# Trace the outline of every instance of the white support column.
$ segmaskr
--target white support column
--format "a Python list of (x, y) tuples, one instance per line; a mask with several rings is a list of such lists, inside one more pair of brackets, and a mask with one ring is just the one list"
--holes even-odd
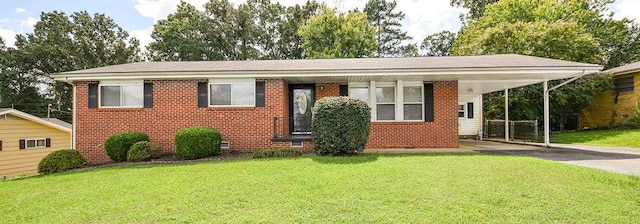
[(509, 93), (508, 88), (505, 88), (504, 93), (504, 98), (505, 116), (505, 124), (504, 129), (505, 127), (505, 141), (509, 141), (509, 108), (508, 91)]
[(549, 103), (549, 96), (548, 81), (544, 81), (543, 84), (543, 90), (544, 96), (543, 94), (544, 100), (544, 143), (545, 147), (550, 147), (550, 129), (549, 124), (550, 126)]
[(369, 104), (370, 104), (372, 109), (371, 112), (372, 117), (371, 121), (377, 121), (377, 107), (374, 105), (377, 103), (376, 94), (376, 82), (374, 81), (370, 81), (369, 84)]

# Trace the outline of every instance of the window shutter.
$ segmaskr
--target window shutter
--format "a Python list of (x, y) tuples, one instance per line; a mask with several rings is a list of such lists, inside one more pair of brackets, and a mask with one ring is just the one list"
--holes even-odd
[(206, 82), (198, 82), (198, 107), (202, 108), (204, 107), (208, 107), (208, 93), (207, 95), (208, 87), (208, 83)]
[(340, 85), (339, 88), (339, 96), (348, 96), (348, 85)]
[(88, 84), (88, 108), (97, 108), (98, 106), (98, 84), (96, 83), (90, 83), (92, 84)]
[(144, 108), (153, 108), (153, 83), (144, 83)]
[(471, 119), (474, 118), (474, 111), (473, 102), (468, 102), (467, 105), (467, 118)]
[(425, 121), (428, 122), (433, 122), (434, 120), (434, 85), (431, 83), (428, 83), (424, 84), (424, 95), (425, 100), (424, 104), (425, 114)]
[(45, 141), (45, 147), (51, 147), (51, 139), (50, 138), (46, 138)]
[(255, 91), (256, 97), (255, 101), (256, 107), (265, 107), (265, 82), (256, 82), (256, 89)]
[(26, 147), (25, 148), (26, 144), (25, 139), (20, 139), (19, 142), (19, 149), (25, 149)]
[(0, 151), (2, 151), (2, 141), (0, 139)]

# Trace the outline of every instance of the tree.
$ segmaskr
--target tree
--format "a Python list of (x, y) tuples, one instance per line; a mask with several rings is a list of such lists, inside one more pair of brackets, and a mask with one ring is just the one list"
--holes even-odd
[(372, 56), (377, 47), (374, 30), (367, 22), (366, 14), (357, 12), (351, 12), (347, 14), (342, 13), (336, 14), (334, 10), (324, 7), (321, 14), (310, 17), (306, 24), (300, 27), (298, 33), (304, 41), (302, 45), (307, 55), (312, 58), (347, 58), (368, 57)]
[(401, 11), (395, 12), (397, 4), (395, 0), (388, 1), (384, 0), (369, 0), (365, 6), (364, 11), (367, 15), (367, 19), (369, 23), (375, 30), (375, 39), (378, 44), (378, 47), (374, 55), (378, 57), (382, 57), (389, 56), (396, 57), (404, 54), (403, 50), (409, 46), (401, 46), (403, 41), (413, 39), (401, 30), (401, 21), (406, 16)]
[(420, 48), (426, 51), (426, 56), (449, 56), (450, 54), (451, 48), (456, 39), (456, 33), (448, 31), (443, 31), (438, 33), (430, 35), (424, 38)]
[(235, 39), (234, 46), (236, 46), (234, 60), (258, 59), (260, 52), (258, 48), (258, 36), (260, 35), (260, 31), (255, 23), (254, 12), (251, 5), (247, 4), (241, 4), (233, 15), (232, 25), (233, 29), (233, 38)]
[(13, 108), (29, 112), (37, 111), (43, 108), (37, 108), (44, 104), (44, 98), (38, 91), (37, 86), (39, 82), (38, 78), (22, 71), (30, 64), (27, 60), (31, 60), (13, 48), (4, 46), (3, 38), (0, 38), (0, 108)]
[[(620, 48), (620, 42), (629, 31), (622, 21), (616, 21), (603, 14), (606, 1), (572, 0), (559, 2), (554, 0), (502, 0), (487, 7), (483, 16), (466, 24), (453, 45), (453, 55), (469, 55), (513, 53), (591, 63), (605, 64), (613, 58), (612, 49)], [(552, 92), (551, 99), (552, 126), (562, 126), (583, 108), (593, 103), (593, 94), (609, 87), (608, 78), (604, 76), (590, 76)], [(540, 85), (519, 88), (510, 91), (510, 106), (512, 113), (510, 117), (514, 119), (540, 119), (542, 115), (542, 93)], [(500, 102), (501, 93), (487, 95), (485, 103), (487, 118), (500, 118), (504, 115), (498, 110)]]
[(139, 60), (139, 43), (137, 39), (129, 37), (128, 33), (120, 27), (111, 19), (103, 14), (90, 15), (85, 11), (72, 13), (70, 17), (61, 12), (55, 11), (41, 14), (40, 21), (36, 23), (33, 33), (16, 36), (16, 51), (12, 55), (13, 65), (11, 69), (15, 72), (16, 76), (27, 77), (49, 87), (47, 96), (58, 110), (69, 112), (71, 108), (72, 90), (69, 84), (61, 82), (55, 82), (49, 78), (49, 74), (125, 63)]
[(251, 6), (252, 11), (254, 14), (257, 33), (256, 45), (261, 49), (259, 59), (280, 59), (283, 57), (280, 49), (282, 46), (278, 44), (283, 37), (280, 31), (280, 24), (284, 23), (286, 8), (278, 3), (273, 3), (269, 0), (248, 0), (247, 5)]
[(209, 60), (234, 60), (236, 57), (235, 42), (236, 42), (233, 28), (235, 9), (232, 4), (225, 0), (211, 0), (204, 5), (205, 9), (204, 14), (207, 18), (206, 30), (205, 30), (208, 41), (208, 46), (213, 51), (215, 55), (219, 55), (220, 57), (213, 58)]
[(280, 34), (280, 38), (277, 42), (279, 52), (281, 59), (304, 59), (306, 56), (302, 47), (303, 39), (298, 33), (299, 28), (305, 24), (305, 23), (311, 16), (319, 14), (321, 9), (321, 5), (314, 1), (307, 1), (305, 5), (296, 5), (287, 8), (282, 21), (278, 26), (278, 31)]
[(408, 45), (401, 46), (400, 49), (400, 57), (416, 57), (420, 56), (418, 46), (417, 48), (417, 44), (406, 44)]
[(168, 15), (167, 19), (160, 20), (154, 25), (154, 29), (151, 35), (154, 41), (149, 44), (147, 48), (151, 60), (162, 61), (196, 61), (221, 59), (225, 56), (210, 50), (208, 37), (204, 31), (207, 24), (204, 14), (188, 3), (181, 1), (175, 13)]
[(450, 2), (451, 6), (454, 6), (461, 7), (469, 9), (469, 14), (465, 17), (472, 19), (476, 19), (481, 18), (483, 14), (487, 5), (493, 4), (494, 3), (499, 1), (497, 0), (451, 0)]

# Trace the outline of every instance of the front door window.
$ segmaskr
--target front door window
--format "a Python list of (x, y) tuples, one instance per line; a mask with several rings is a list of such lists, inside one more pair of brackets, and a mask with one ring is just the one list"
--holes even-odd
[(291, 95), (291, 106), (292, 120), (290, 125), (292, 134), (311, 134), (311, 120), (312, 114), (311, 109), (314, 103), (313, 87), (305, 85), (303, 86), (296, 86), (292, 88)]

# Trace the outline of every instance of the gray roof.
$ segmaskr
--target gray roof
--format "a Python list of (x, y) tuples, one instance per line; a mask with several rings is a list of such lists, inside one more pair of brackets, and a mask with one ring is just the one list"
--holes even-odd
[(640, 71), (640, 61), (638, 62), (632, 63), (622, 66), (603, 71), (603, 73), (617, 75), (621, 75)]
[(599, 70), (602, 66), (598, 65), (574, 62), (537, 57), (511, 54), (503, 55), (461, 56), (437, 57), (386, 58), (327, 59), (274, 60), (236, 61), (191, 61), (169, 62), (141, 62), (117, 65), (67, 72), (56, 75), (53, 77), (71, 77), (75, 75), (129, 73), (143, 74), (148, 73), (173, 73), (206, 72), (283, 71), (322, 71), (367, 70), (426, 69), (430, 70), (443, 69), (490, 69), (513, 68), (538, 68), (542, 69), (550, 67), (557, 68), (566, 68), (587, 67)]
[(12, 109), (10, 108), (0, 108), (0, 112), (6, 111)]
[(67, 128), (71, 129), (72, 128), (72, 124), (66, 122), (56, 118), (42, 118), (42, 119), (47, 121), (64, 127)]

